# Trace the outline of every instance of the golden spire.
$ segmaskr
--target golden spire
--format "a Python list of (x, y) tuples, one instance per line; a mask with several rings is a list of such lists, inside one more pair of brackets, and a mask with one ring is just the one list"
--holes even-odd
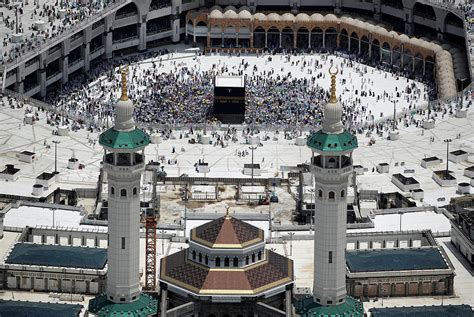
[(128, 66), (124, 67), (121, 67), (120, 69), (122, 80), (122, 84), (121, 91), (122, 89), (120, 100), (124, 101), (128, 100), (127, 89), (127, 80)]
[(331, 75), (331, 86), (330, 91), (331, 93), (329, 101), (331, 103), (335, 103), (337, 102), (336, 91), (336, 76), (338, 73), (338, 71), (337, 67), (335, 72), (331, 72), (332, 66), (329, 70), (329, 74)]

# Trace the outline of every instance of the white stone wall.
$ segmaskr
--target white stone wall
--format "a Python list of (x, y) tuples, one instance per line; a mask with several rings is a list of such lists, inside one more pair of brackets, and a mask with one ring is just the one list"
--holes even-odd
[[(108, 222), (109, 237), (108, 258), (107, 289), (107, 293), (108, 299), (118, 303), (122, 302), (130, 302), (138, 298), (140, 290), (139, 285), (139, 223), (140, 201), (139, 197), (141, 173), (123, 173), (108, 168), (109, 189)], [(128, 192), (126, 197), (121, 196), (122, 188)], [(133, 196), (133, 188), (137, 188), (137, 194)], [(112, 186), (114, 189), (115, 195), (112, 195)], [(122, 239), (124, 239), (124, 244), (122, 249)]]

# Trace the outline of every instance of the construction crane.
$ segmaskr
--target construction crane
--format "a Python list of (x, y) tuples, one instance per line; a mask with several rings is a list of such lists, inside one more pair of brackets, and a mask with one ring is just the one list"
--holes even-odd
[(152, 201), (153, 208), (149, 209), (145, 215), (144, 219), (145, 227), (145, 240), (146, 238), (145, 247), (145, 283), (144, 290), (152, 291), (156, 291), (156, 253), (157, 223), (160, 217), (160, 198), (157, 192), (157, 182), (158, 176), (163, 177), (167, 175), (163, 170), (159, 171), (156, 167), (152, 167), (153, 176), (152, 181), (153, 190)]

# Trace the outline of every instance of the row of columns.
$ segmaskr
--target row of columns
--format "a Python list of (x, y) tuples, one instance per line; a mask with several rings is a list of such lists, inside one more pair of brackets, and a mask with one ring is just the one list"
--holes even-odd
[[(326, 48), (326, 33), (327, 32), (323, 31), (322, 36), (322, 48)], [(254, 48), (254, 32), (250, 32), (250, 48)], [(297, 49), (297, 34), (293, 33), (293, 49)], [(400, 67), (404, 66), (403, 43), (402, 45), (402, 49), (400, 52), (401, 59), (400, 63)], [(379, 44), (379, 60), (382, 61), (383, 57), (383, 48)], [(208, 31), (207, 38), (207, 46), (210, 47), (211, 45), (211, 36), (210, 31)], [(358, 45), (358, 54), (361, 54), (362, 39), (357, 39)], [(221, 46), (224, 47), (225, 33), (221, 31)], [(422, 72), (424, 76), (426, 72), (426, 60), (427, 59), (423, 58), (423, 68)], [(308, 47), (311, 47), (311, 37), (312, 33), (310, 32), (308, 33), (304, 33), (308, 35)], [(415, 56), (412, 56), (412, 61), (411, 65), (412, 71), (415, 71)], [(340, 34), (337, 34), (336, 45), (337, 48), (340, 48)], [(265, 47), (268, 47), (268, 31), (265, 31)], [(279, 48), (282, 48), (282, 32), (279, 32)], [(369, 57), (372, 57), (372, 42), (370, 42), (368, 51)], [(390, 64), (393, 65), (393, 51), (394, 50), (390, 49)], [(347, 49), (350, 50), (351, 46), (351, 40), (356, 40), (348, 36), (348, 45)], [(239, 33), (235, 33), (236, 35), (236, 47), (239, 43)], [(196, 36), (194, 33), (193, 37), (193, 41), (196, 42)]]

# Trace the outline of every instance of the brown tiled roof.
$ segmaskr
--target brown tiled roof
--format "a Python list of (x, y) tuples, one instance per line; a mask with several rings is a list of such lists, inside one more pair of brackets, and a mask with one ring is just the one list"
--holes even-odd
[(272, 288), (293, 282), (293, 264), (292, 260), (271, 251), (267, 250), (265, 260), (243, 269), (238, 269), (230, 268), (226, 269), (218, 268), (211, 269), (186, 259), (186, 249), (162, 259), (160, 279), (165, 282), (188, 290), (199, 295), (223, 294), (242, 295), (255, 295)]
[(191, 239), (196, 242), (210, 246), (208, 247), (223, 248), (229, 247), (236, 248), (240, 248), (263, 241), (263, 230), (242, 221), (229, 216), (222, 217), (192, 229), (191, 235)]

